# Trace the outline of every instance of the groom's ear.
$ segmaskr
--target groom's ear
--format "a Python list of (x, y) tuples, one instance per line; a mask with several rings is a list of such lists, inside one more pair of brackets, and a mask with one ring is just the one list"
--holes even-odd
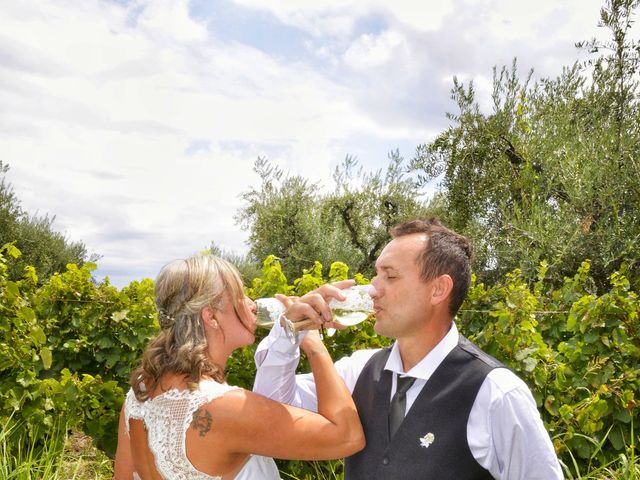
[(448, 300), (451, 294), (453, 287), (453, 280), (448, 274), (441, 275), (433, 280), (433, 287), (431, 295), (431, 302), (433, 305), (437, 305)]

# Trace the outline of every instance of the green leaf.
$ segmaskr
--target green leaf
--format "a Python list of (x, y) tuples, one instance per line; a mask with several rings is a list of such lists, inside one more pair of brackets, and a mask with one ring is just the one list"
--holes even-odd
[(630, 423), (631, 419), (631, 417), (628, 410), (627, 409), (624, 409), (620, 410), (616, 410), (613, 415), (614, 418), (619, 421), (625, 424), (626, 424)]
[(11, 243), (10, 243), (3, 245), (3, 250), (7, 252), (10, 256), (14, 258), (19, 258), (17, 257), (21, 256), (21, 251)]
[(544, 404), (544, 408), (550, 413), (555, 416), (557, 416), (559, 412), (558, 411), (556, 403), (556, 398), (552, 395), (550, 395), (545, 399)]
[(31, 308), (27, 307), (22, 307), (18, 312), (18, 316), (25, 321), (25, 322), (30, 323), (34, 322), (36, 318), (35, 312)]
[(584, 336), (584, 341), (589, 344), (594, 343), (599, 339), (599, 336), (597, 332), (593, 331), (588, 331)]
[(20, 293), (20, 291), (18, 285), (14, 282), (9, 281), (11, 282), (7, 282), (4, 288), (4, 294), (9, 300), (13, 300), (18, 297), (19, 297)]
[(45, 343), (46, 341), (46, 336), (44, 332), (40, 326), (36, 325), (35, 325), (31, 327), (31, 338), (35, 341), (34, 343), (40, 344), (40, 345)]
[(520, 324), (521, 328), (525, 329), (526, 330), (530, 330), (534, 328), (534, 323), (529, 320), (523, 320)]
[(52, 354), (49, 348), (47, 347), (43, 347), (40, 352), (40, 356), (42, 360), (43, 365), (45, 369), (46, 370), (50, 369), (52, 364)]
[(125, 319), (126, 317), (129, 312), (128, 308), (123, 310), (115, 312), (111, 315), (111, 319), (117, 323)]
[(118, 353), (114, 352), (115, 353), (109, 353), (106, 357), (107, 361), (106, 363), (108, 367), (111, 367), (117, 363), (120, 358), (120, 356)]
[(99, 347), (103, 349), (112, 347), (114, 346), (114, 342), (110, 338), (105, 336), (106, 337), (101, 337), (96, 343)]
[(33, 266), (29, 265), (24, 267), (24, 278), (28, 280), (33, 284), (37, 284), (38, 280), (38, 279), (35, 268)]
[(535, 368), (538, 362), (539, 361), (531, 357), (527, 357), (523, 362), (524, 364), (525, 371), (530, 372), (532, 372)]
[(515, 359), (519, 361), (521, 361), (528, 357), (537, 350), (534, 348), (526, 348), (524, 349), (518, 350), (515, 354)]
[(614, 448), (619, 451), (624, 449), (625, 444), (623, 436), (621, 429), (613, 428), (609, 434), (608, 439)]
[(575, 448), (580, 458), (589, 458), (591, 453), (591, 444), (587, 442), (588, 441), (581, 437), (575, 437), (574, 440), (575, 444)]

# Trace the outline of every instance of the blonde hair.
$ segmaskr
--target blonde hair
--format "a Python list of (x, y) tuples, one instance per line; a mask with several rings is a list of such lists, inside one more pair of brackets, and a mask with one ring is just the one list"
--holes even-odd
[(227, 291), (236, 311), (245, 309), (243, 286), (237, 269), (224, 259), (211, 255), (195, 255), (184, 260), (176, 260), (164, 266), (158, 275), (155, 284), (155, 302), (161, 331), (146, 347), (140, 366), (132, 372), (130, 383), (138, 401), (145, 401), (155, 389), (161, 377), (168, 372), (185, 375), (190, 389), (195, 389), (199, 381), (204, 375), (219, 381), (224, 381), (224, 366), (215, 365), (208, 356), (208, 346), (201, 317), (202, 309), (208, 306), (216, 310), (221, 308)]

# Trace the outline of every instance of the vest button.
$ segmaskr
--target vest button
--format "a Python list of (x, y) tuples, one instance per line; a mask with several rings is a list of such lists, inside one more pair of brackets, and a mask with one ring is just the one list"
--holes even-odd
[(388, 457), (384, 457), (382, 461), (383, 465), (387, 466), (390, 462), (389, 458)]

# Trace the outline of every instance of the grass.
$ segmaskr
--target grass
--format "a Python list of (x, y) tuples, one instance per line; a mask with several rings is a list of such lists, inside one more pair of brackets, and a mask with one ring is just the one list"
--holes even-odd
[[(111, 480), (113, 475), (113, 462), (105, 454), (93, 446), (90, 437), (78, 432), (69, 432), (64, 428), (59, 426), (50, 430), (43, 444), (37, 444), (26, 439), (26, 435), (19, 435), (19, 425), (10, 422), (0, 429), (0, 480)], [(566, 480), (640, 480), (640, 459), (636, 454), (636, 447), (632, 428), (632, 439), (625, 452), (606, 465), (593, 465), (604, 442), (597, 444), (592, 439), (584, 437), (596, 446), (596, 452), (589, 460), (578, 459), (570, 453), (570, 464), (562, 464)], [(314, 471), (301, 477), (281, 471), (282, 480), (343, 480), (343, 475), (338, 463), (311, 462), (306, 466)]]
[(343, 471), (343, 461), (337, 461), (326, 462), (320, 461), (308, 461), (304, 462), (300, 461), (295, 461), (298, 467), (301, 463), (305, 466), (304, 470), (308, 472), (302, 475), (304, 476), (298, 476), (280, 469), (281, 480), (343, 480), (344, 476)]
[(103, 453), (94, 447), (90, 438), (83, 434), (75, 432), (69, 433), (64, 426), (56, 426), (52, 428), (45, 438), (44, 442), (35, 442), (29, 439), (27, 435), (19, 433), (20, 425), (10, 421), (0, 431), (0, 480), (111, 480), (113, 475), (112, 461)]
[[(594, 452), (585, 464), (584, 460), (578, 461), (573, 453), (569, 451), (571, 462), (570, 466), (561, 462), (564, 472), (566, 480), (640, 480), (640, 459), (636, 454), (636, 437), (634, 433), (633, 417), (631, 417), (631, 424), (630, 441), (625, 448), (625, 452), (613, 460), (603, 465), (593, 465), (601, 451), (603, 446), (609, 435), (611, 427), (601, 441), (597, 442), (593, 439), (587, 436), (580, 434), (574, 434), (583, 438), (595, 446)], [(581, 472), (581, 468), (585, 469), (584, 473)]]

